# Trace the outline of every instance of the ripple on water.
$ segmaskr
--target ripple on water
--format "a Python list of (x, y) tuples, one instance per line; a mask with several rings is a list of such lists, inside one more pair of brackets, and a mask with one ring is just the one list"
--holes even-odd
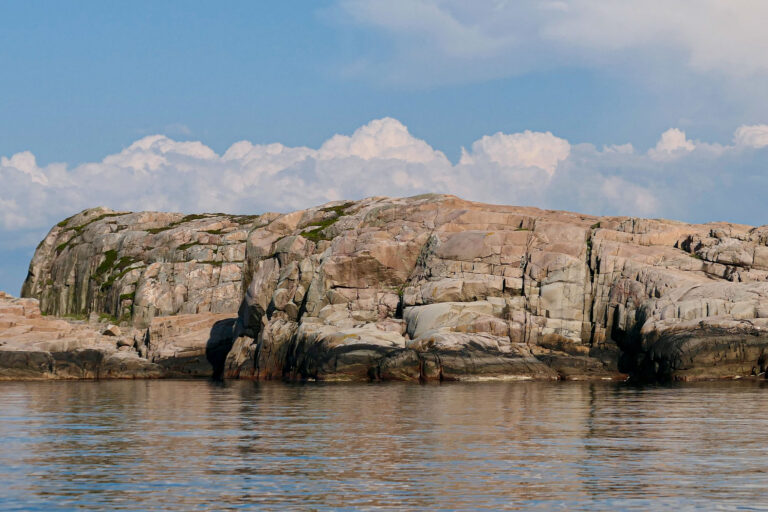
[(437, 510), (561, 509), (736, 508), (762, 510), (768, 491), (768, 417), (765, 412), (767, 387), (761, 382), (723, 382), (667, 387), (635, 387), (613, 383), (549, 383), (525, 382), (436, 385), (384, 384), (329, 385), (234, 382), (222, 386), (203, 381), (0, 382), (0, 508), (10, 510), (65, 510), (106, 508), (116, 510), (235, 509), (259, 506), (263, 509), (364, 510), (411, 509)]

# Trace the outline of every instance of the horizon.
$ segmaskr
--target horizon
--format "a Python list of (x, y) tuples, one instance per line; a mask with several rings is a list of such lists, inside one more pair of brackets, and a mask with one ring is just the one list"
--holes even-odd
[[(36, 245), (59, 220), (98, 203), (113, 209), (241, 212), (290, 211), (340, 199), (354, 200), (373, 195), (408, 196), (426, 192), (449, 193), (468, 200), (571, 211), (586, 214), (666, 218), (689, 222), (728, 222), (758, 226), (768, 223), (763, 207), (768, 151), (768, 105), (762, 98), (768, 78), (767, 36), (756, 21), (768, 7), (733, 1), (726, 6), (619, 2), (606, 6), (579, 1), (531, 3), (391, 2), (326, 0), (308, 9), (295, 1), (264, 6), (237, 1), (219, 7), (199, 2), (137, 3), (125, 8), (92, 3), (38, 2), (0, 6), (0, 63), (7, 77), (0, 86), (0, 183), (0, 289), (17, 295)], [(713, 23), (727, 14), (731, 24)]]

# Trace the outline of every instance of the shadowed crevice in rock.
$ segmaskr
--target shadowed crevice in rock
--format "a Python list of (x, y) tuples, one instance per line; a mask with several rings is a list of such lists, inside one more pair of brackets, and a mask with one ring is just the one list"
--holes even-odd
[(232, 348), (234, 340), (234, 330), (237, 319), (232, 318), (218, 321), (214, 324), (210, 331), (210, 335), (205, 347), (205, 355), (212, 368), (212, 379), (219, 380), (223, 379), (226, 359)]

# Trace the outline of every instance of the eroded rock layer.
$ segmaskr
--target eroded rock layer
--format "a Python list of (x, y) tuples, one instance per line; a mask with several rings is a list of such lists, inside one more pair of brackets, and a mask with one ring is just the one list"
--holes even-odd
[[(336, 203), (283, 215), (241, 216), (111, 212), (104, 209), (88, 210), (54, 227), (35, 253), (23, 294), (40, 298), (43, 311), (54, 314), (101, 312), (128, 317), (135, 328), (148, 328), (148, 337), (207, 355), (209, 370), (201, 360), (186, 359), (196, 373), (215, 372), (228, 377), (345, 380), (379, 379), (432, 380), (622, 378), (628, 374), (647, 379), (736, 377), (764, 373), (768, 343), (768, 228), (720, 223), (694, 225), (674, 221), (580, 215), (575, 213), (473, 203), (450, 196), (429, 195), (402, 199), (378, 198)], [(218, 315), (207, 336), (181, 333), (199, 314)]]

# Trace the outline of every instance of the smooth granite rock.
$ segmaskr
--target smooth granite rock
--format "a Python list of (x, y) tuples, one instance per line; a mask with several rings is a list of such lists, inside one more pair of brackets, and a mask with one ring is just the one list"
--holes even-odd
[(768, 347), (768, 228), (723, 223), (691, 224), (667, 220), (593, 216), (531, 208), (474, 203), (451, 196), (427, 195), (408, 198), (370, 198), (353, 202), (337, 202), (283, 215), (244, 216), (114, 212), (103, 209), (88, 210), (55, 226), (35, 253), (23, 294), (40, 298), (43, 311), (52, 314), (106, 313), (123, 319), (122, 328), (147, 329), (129, 348), (169, 375), (214, 374), (231, 378), (349, 380), (620, 379), (630, 375), (639, 379), (700, 379), (761, 375), (765, 372)]

